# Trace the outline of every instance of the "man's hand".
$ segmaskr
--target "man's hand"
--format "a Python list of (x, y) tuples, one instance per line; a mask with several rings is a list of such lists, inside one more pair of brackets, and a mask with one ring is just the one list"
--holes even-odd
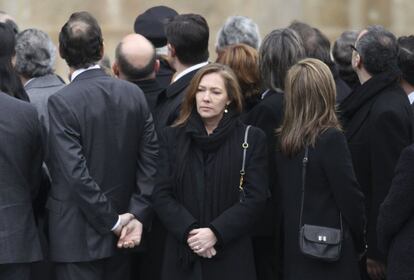
[(118, 248), (132, 248), (139, 245), (140, 244), (142, 235), (143, 227), (142, 223), (140, 222), (136, 219), (132, 219), (129, 223), (122, 228), (120, 236), (117, 244)]
[(368, 258), (367, 261), (367, 270), (369, 275), (372, 280), (380, 280), (385, 279), (386, 274), (386, 270), (385, 266), (382, 262)]
[(195, 229), (191, 231), (190, 230), (189, 237), (187, 241), (187, 242), (190, 248), (197, 254), (201, 256), (208, 250), (214, 247), (214, 246), (217, 242), (217, 238), (213, 232), (210, 228), (198, 228), (200, 229)]
[(130, 222), (135, 217), (130, 213), (125, 213), (120, 215), (119, 216), (120, 222), (116, 228), (113, 231), (115, 235), (120, 236), (122, 228)]

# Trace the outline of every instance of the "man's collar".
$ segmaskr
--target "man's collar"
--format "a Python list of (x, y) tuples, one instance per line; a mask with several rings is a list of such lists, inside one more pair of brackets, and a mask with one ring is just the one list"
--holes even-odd
[(408, 97), (411, 105), (412, 104), (414, 103), (414, 91), (410, 93), (409, 92)]
[(204, 62), (201, 63), (197, 64), (196, 64), (188, 68), (187, 68), (180, 73), (175, 76), (172, 82), (174, 83), (175, 82), (180, 79), (180, 78), (193, 71), (203, 67), (204, 66), (208, 64), (208, 61)]
[(93, 65), (87, 68), (81, 68), (76, 70), (71, 74), (70, 78), (70, 82), (71, 82), (78, 76), (82, 73), (89, 70), (96, 69), (100, 69), (101, 67), (97, 64), (95, 65)]

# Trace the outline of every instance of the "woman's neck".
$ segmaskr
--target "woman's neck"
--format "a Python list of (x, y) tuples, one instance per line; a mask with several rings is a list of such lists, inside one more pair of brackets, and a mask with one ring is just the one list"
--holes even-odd
[(213, 119), (211, 120), (203, 120), (204, 125), (208, 135), (212, 134), (215, 129), (217, 128), (219, 121), (219, 119)]

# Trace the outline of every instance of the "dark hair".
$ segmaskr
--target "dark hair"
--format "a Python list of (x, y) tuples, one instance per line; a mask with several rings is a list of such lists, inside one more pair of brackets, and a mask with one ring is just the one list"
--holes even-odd
[(412, 35), (410, 36), (403, 36), (398, 38), (399, 51), (398, 60), (398, 65), (402, 73), (402, 77), (405, 81), (414, 86), (414, 36)]
[(201, 15), (193, 14), (182, 14), (175, 17), (166, 25), (166, 34), (167, 40), (175, 49), (176, 55), (182, 64), (193, 65), (206, 61), (209, 56), (208, 48), (209, 34), (209, 28), (207, 22)]
[(293, 29), (287, 28), (279, 29), (274, 30), (266, 36), (261, 45), (259, 52), (259, 68), (263, 85), (269, 89), (275, 90), (279, 89), (284, 90), (285, 77), (290, 67), (305, 57), (305, 52), (302, 41), (297, 33)]
[(398, 71), (398, 47), (396, 37), (382, 26), (377, 25), (375, 26), (371, 26), (361, 32), (365, 32), (356, 42), (355, 46), (361, 58), (364, 67), (370, 75), (374, 75), (385, 72)]
[(28, 101), (29, 99), (25, 91), (18, 75), (15, 71), (12, 62), (12, 58), (15, 54), (15, 46), (16, 44), (15, 35), (11, 28), (5, 23), (0, 23), (0, 84), (0, 90), (9, 95), (20, 99)]
[(103, 42), (102, 33), (97, 21), (92, 15), (87, 12), (76, 12), (71, 15), (69, 19), (62, 28), (59, 37), (60, 51), (62, 58), (66, 60), (67, 65), (76, 69), (88, 67), (98, 62), (102, 58)]
[(319, 59), (330, 67), (334, 66), (330, 56), (330, 41), (320, 30), (300, 21), (295, 21), (290, 24), (289, 28), (290, 28), (296, 31), (302, 39), (306, 54), (306, 57)]
[(344, 31), (340, 36), (335, 42), (333, 46), (332, 53), (333, 58), (340, 77), (343, 80), (352, 88), (359, 84), (359, 80), (357, 75), (352, 67), (352, 50), (350, 45), (355, 45), (355, 42), (358, 36), (358, 32), (354, 31)]
[(157, 60), (155, 49), (153, 49), (153, 53), (148, 63), (143, 67), (139, 68), (129, 62), (122, 51), (122, 41), (116, 48), (115, 54), (115, 58), (121, 71), (126, 77), (128, 81), (135, 81), (143, 79), (147, 77), (154, 72), (155, 65)]
[(0, 18), (4, 19), (1, 22), (5, 23), (7, 25), (11, 28), (15, 35), (17, 35), (19, 32), (19, 28), (17, 24), (6, 12), (2, 11), (0, 11)]

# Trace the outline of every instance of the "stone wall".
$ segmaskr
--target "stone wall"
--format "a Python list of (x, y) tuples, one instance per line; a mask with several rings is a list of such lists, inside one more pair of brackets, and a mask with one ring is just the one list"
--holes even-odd
[[(209, 0), (200, 1), (178, 0), (153, 1), (147, 0), (0, 0), (0, 10), (4, 10), (15, 17), (21, 29), (32, 27), (38, 28), (48, 32), (56, 44), (59, 30), (73, 11), (87, 10), (97, 18), (103, 29), (106, 53), (112, 60), (117, 42), (126, 34), (133, 31), (132, 27), (136, 16), (148, 8), (155, 5), (166, 5), (175, 9), (180, 13), (186, 13), (190, 12), (202, 14), (208, 21), (211, 31), (210, 48), (211, 60), (215, 60), (214, 47), (217, 31), (229, 15), (242, 15), (250, 17), (258, 23), (263, 36), (273, 29), (286, 26), (294, 19), (302, 20), (321, 29), (333, 40), (343, 31), (349, 29), (359, 29), (369, 24), (382, 24), (398, 35), (409, 34), (413, 32), (410, 28), (414, 23), (414, 18), (409, 11), (414, 11), (414, 1), (408, 0), (291, 0), (229, 0), (225, 1)], [(57, 72), (63, 77), (67, 76), (67, 69), (63, 61), (59, 58), (56, 65)]]

